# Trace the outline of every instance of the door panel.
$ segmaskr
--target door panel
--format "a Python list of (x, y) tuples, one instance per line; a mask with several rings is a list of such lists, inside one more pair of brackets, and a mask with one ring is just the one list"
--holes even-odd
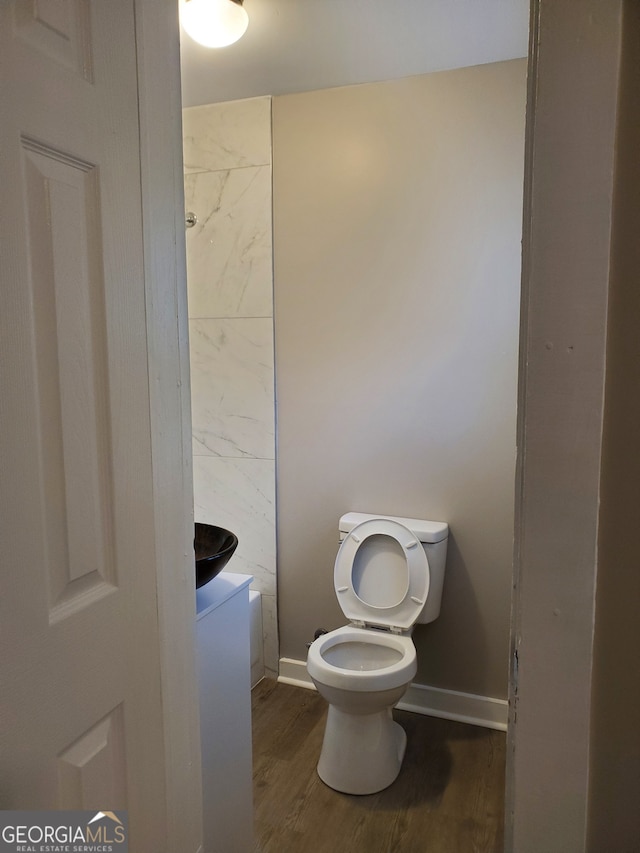
[(112, 520), (113, 488), (111, 476), (110, 412), (106, 392), (108, 388), (103, 267), (99, 236), (100, 221), (98, 172), (95, 165), (76, 160), (28, 139), (22, 139), (22, 160), (29, 246), (38, 248), (30, 253), (31, 273), (28, 283), (34, 314), (35, 366), (34, 387), (36, 419), (41, 460), (42, 515), (46, 545), (46, 570), (49, 595), (49, 622), (53, 622), (115, 590), (114, 533)]
[(90, 803), (106, 800), (112, 803), (112, 810), (127, 808), (127, 773), (123, 717), (123, 706), (119, 705), (59, 755), (58, 768), (59, 796), (59, 807), (64, 809), (91, 808)]
[(91, 36), (89, 27), (90, 13), (88, 0), (20, 0), (14, 4), (14, 35), (57, 62), (91, 80)]

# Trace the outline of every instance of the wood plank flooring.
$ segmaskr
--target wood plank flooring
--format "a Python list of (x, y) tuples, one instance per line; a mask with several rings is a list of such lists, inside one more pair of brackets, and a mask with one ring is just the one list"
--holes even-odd
[(503, 848), (505, 733), (396, 710), (393, 717), (404, 727), (408, 738), (407, 750), (400, 775), (393, 785), (378, 794), (359, 796), (341, 794), (324, 785), (316, 774), (326, 715), (326, 702), (315, 692), (265, 679), (252, 690), (254, 770), (254, 813), (255, 853), (499, 853)]

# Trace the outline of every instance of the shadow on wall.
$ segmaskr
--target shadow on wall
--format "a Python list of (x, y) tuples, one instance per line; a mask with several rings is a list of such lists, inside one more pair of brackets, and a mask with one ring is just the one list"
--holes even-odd
[[(468, 683), (476, 685), (473, 689), (480, 695), (484, 695), (488, 679), (485, 663), (487, 659), (487, 647), (486, 632), (477, 598), (465, 560), (456, 540), (455, 533), (450, 533), (448, 542), (447, 559), (440, 618), (425, 625), (416, 625), (413, 636), (414, 642), (419, 649), (419, 668), (415, 682), (422, 684), (437, 684), (439, 688), (459, 690), (459, 685), (447, 683), (446, 674), (440, 665), (439, 650), (446, 646), (448, 659), (457, 661), (456, 679), (463, 673)], [(455, 608), (455, 619), (450, 612)]]

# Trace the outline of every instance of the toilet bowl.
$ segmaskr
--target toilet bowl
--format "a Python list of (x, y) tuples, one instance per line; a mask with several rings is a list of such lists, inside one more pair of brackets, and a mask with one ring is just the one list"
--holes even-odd
[[(308, 672), (318, 691), (329, 704), (325, 733), (317, 770), (320, 777), (330, 787), (348, 794), (370, 794), (382, 790), (395, 780), (400, 770), (406, 747), (406, 732), (392, 718), (392, 708), (401, 698), (417, 671), (416, 651), (411, 636), (414, 622), (433, 620), (439, 613), (448, 526), (443, 523), (348, 512), (341, 520), (342, 541), (334, 569), (334, 583), (338, 600), (350, 624), (322, 635), (310, 645), (307, 663)], [(435, 573), (427, 556), (429, 545), (433, 551)]]
[(398, 775), (405, 751), (406, 737), (401, 727), (391, 719), (391, 709), (401, 698), (417, 670), (415, 647), (409, 637), (383, 634), (362, 628), (346, 626), (323, 635), (310, 646), (307, 665), (309, 673), (319, 692), (329, 704), (329, 708), (322, 749), (317, 769), (320, 778), (332, 788), (348, 794), (368, 794), (381, 790), (391, 784)]

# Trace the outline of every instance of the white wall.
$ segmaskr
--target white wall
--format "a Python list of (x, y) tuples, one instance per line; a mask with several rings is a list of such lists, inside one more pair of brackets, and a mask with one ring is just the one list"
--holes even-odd
[(346, 622), (335, 600), (332, 576), (341, 513), (351, 510), (447, 520), (452, 526), (441, 616), (434, 624), (415, 628), (420, 684), (504, 699), (507, 693), (513, 525), (516, 400), (526, 61), (517, 60), (399, 80), (273, 98), (276, 367), (278, 386), (278, 566), (282, 656), (303, 661), (315, 628), (333, 628)]
[(186, 231), (190, 330), (195, 520), (231, 529), (239, 538), (238, 549), (228, 565), (228, 570), (254, 575), (252, 587), (262, 593), (265, 666), (272, 676), (276, 672), (278, 659), (276, 605), (275, 545), (275, 463), (271, 197), (271, 98), (260, 98), (183, 110), (186, 210), (197, 214), (197, 224)]

